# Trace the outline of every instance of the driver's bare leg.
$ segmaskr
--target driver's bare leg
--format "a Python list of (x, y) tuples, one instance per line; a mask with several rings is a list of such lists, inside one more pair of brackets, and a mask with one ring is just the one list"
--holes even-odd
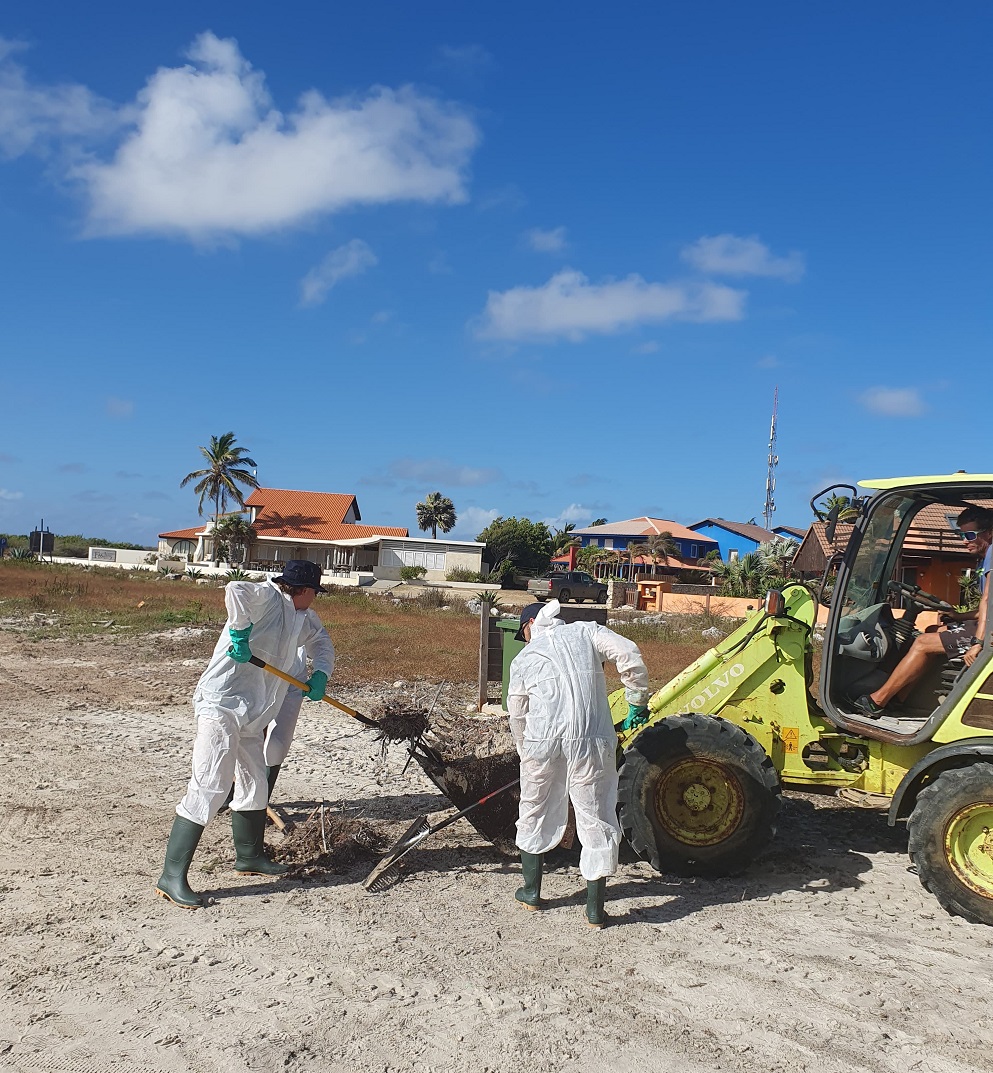
[(916, 638), (907, 654), (897, 665), (885, 683), (868, 697), (879, 707), (884, 707), (899, 693), (915, 683), (924, 673), (932, 657), (946, 652), (939, 633), (924, 633)]

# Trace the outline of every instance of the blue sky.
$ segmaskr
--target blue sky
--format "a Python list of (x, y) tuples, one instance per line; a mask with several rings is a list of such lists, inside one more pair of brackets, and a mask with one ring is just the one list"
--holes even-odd
[(987, 381), (991, 332), (991, 10), (985, 2), (911, 8), (893, 3), (656, 5), (400, 3), (370, 5), (203, 3), (85, 5), (13, 0), (0, 11), (0, 414), (0, 531), (25, 532), (42, 518), (55, 531), (153, 543), (157, 532), (196, 523), (196, 498), (178, 482), (201, 463), (197, 446), (230, 429), (257, 460), (261, 485), (356, 493), (365, 521), (416, 528), (414, 503), (436, 488), (453, 499), (461, 519), (453, 535), (470, 540), (496, 514), (578, 523), (650, 514), (689, 523), (712, 514), (742, 520), (762, 515), (769, 420), (775, 387), (780, 399), (777, 523), (807, 524), (809, 495), (835, 480), (991, 468), (987, 422), (972, 401)]

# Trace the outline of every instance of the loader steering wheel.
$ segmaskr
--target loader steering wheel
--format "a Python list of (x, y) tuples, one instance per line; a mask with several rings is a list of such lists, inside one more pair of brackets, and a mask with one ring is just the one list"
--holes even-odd
[(944, 612), (955, 612), (956, 608), (949, 603), (937, 597), (918, 588), (917, 586), (894, 579), (888, 582), (888, 589), (905, 597), (920, 607), (925, 609)]

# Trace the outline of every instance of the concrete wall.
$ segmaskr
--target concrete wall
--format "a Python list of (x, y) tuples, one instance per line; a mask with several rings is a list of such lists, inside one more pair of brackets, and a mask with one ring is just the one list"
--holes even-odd
[[(146, 557), (151, 553), (146, 550), (118, 549), (99, 547), (89, 547), (88, 552), (88, 561), (98, 565), (146, 565)], [(159, 546), (160, 550), (165, 542), (160, 540)]]
[(457, 568), (462, 568), (477, 572), (482, 572), (482, 548), (472, 549), (452, 549), (447, 550), (446, 559), (446, 570), (451, 570)]

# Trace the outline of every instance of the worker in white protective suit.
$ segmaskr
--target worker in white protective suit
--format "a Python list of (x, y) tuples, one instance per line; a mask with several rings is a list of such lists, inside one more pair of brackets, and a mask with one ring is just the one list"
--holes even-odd
[(521, 852), (524, 883), (514, 897), (528, 909), (541, 909), (542, 856), (560, 843), (567, 827), (569, 801), (575, 812), (577, 834), (582, 844), (580, 870), (587, 883), (587, 920), (591, 927), (603, 928), (606, 877), (616, 873), (621, 833), (616, 814), (618, 779), (616, 761), (617, 737), (608, 703), (603, 664), (608, 660), (614, 662), (623, 683), (629, 708), (624, 728), (637, 726), (647, 720), (648, 674), (637, 644), (603, 626), (589, 622), (564, 623), (558, 616), (559, 601), (525, 607), (517, 637), (527, 644), (511, 663), (508, 702), (510, 726), (521, 760), (521, 790), (516, 842)]
[(183, 908), (197, 908), (203, 901), (188, 885), (187, 872), (204, 828), (222, 806), (233, 781), (232, 831), (236, 852), (235, 870), (244, 874), (281, 875), (286, 869), (268, 859), (263, 848), (268, 794), (263, 735), (285, 700), (289, 684), (249, 662), (255, 656), (277, 668), (291, 666), (299, 670), (299, 649), (307, 651), (314, 664), (305, 695), (312, 700), (321, 700), (333, 667), (333, 645), (319, 617), (310, 607), (320, 591), (321, 567), (305, 560), (288, 560), (281, 576), (263, 583), (230, 582), (224, 593), (229, 620), (197, 685), (193, 700), (197, 728), (193, 752), (192, 775), (185, 795), (179, 804), (166, 852), (165, 867), (156, 887), (157, 893)]
[[(268, 790), (267, 804), (271, 799), (277, 778), (291, 746), (305, 694), (291, 685), (287, 690), (276, 716), (267, 726), (264, 735), (264, 757)], [(326, 671), (329, 677), (333, 673), (334, 651), (329, 638), (325, 633), (310, 641), (310, 647), (304, 645), (298, 649), (295, 662), (285, 669), (289, 675), (300, 680), (306, 677), (308, 657), (330, 668)], [(236, 790), (233, 784), (222, 806), (218, 811), (223, 813), (231, 804)]]

